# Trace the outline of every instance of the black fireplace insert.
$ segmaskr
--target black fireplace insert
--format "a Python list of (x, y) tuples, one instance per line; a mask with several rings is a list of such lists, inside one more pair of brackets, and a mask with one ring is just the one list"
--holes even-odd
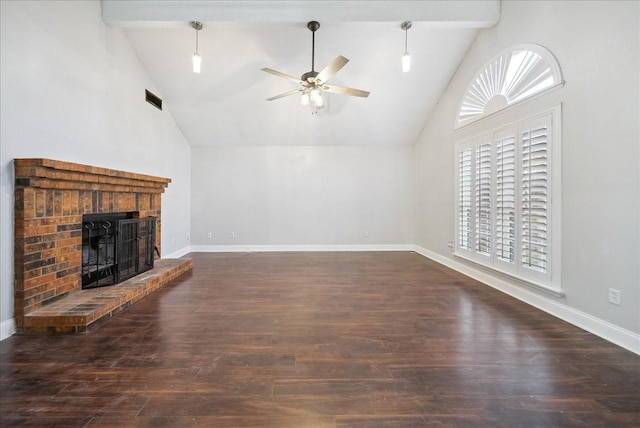
[(155, 234), (156, 221), (155, 217), (135, 218), (133, 213), (114, 213), (110, 214), (95, 214), (83, 216), (82, 269), (82, 289), (92, 288), (116, 284), (153, 268), (154, 264)]

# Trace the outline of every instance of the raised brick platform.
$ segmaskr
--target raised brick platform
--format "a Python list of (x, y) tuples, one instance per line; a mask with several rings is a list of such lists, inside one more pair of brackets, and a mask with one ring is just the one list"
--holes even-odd
[(53, 303), (31, 312), (25, 316), (24, 328), (19, 331), (23, 333), (41, 333), (45, 332), (60, 333), (86, 332), (91, 327), (99, 324), (123, 309), (138, 301), (149, 294), (161, 288), (174, 279), (192, 269), (192, 259), (162, 259), (156, 261), (153, 269), (121, 283), (114, 285), (75, 292)]
[(156, 231), (155, 244), (161, 254), (161, 228), (162, 194), (172, 179), (93, 166), (40, 158), (24, 159), (15, 159), (14, 258), (15, 283), (14, 288), (14, 318), (18, 332), (27, 331), (33, 324), (26, 325), (26, 316), (82, 291), (82, 224), (84, 215), (130, 212), (134, 218), (156, 217)]

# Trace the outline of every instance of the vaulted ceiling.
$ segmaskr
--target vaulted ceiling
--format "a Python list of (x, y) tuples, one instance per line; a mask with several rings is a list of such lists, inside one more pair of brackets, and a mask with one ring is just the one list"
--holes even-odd
[[(155, 83), (165, 109), (171, 112), (191, 146), (292, 145), (404, 145), (413, 143), (479, 29), (494, 25), (499, 20), (499, 1), (287, 1), (158, 1), (152, 0), (136, 1), (102, 0), (103, 19), (109, 26), (121, 26), (139, 58)], [(326, 107), (315, 114), (313, 108), (301, 106), (299, 97), (295, 95), (267, 102), (269, 97), (298, 88), (296, 83), (265, 73), (260, 69), (268, 67), (296, 77), (311, 70), (311, 32), (306, 28), (309, 20), (318, 20), (322, 27), (316, 32), (315, 67), (318, 71), (340, 54), (351, 60), (328, 83), (371, 91), (368, 99), (331, 94), (326, 97)], [(414, 23), (408, 34), (408, 49), (412, 57), (412, 70), (402, 73), (400, 59), (404, 51), (405, 33), (399, 25), (407, 19)], [(195, 49), (196, 33), (189, 21), (201, 21), (204, 27), (199, 33), (199, 52), (202, 57), (202, 72), (198, 74), (192, 72), (191, 57)]]

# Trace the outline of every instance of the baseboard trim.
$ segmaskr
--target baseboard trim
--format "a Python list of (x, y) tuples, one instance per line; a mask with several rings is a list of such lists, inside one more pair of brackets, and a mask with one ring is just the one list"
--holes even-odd
[(165, 258), (169, 259), (180, 258), (185, 255), (191, 252), (192, 252), (191, 247), (188, 246), (181, 249), (168, 254), (162, 256), (163, 260)]
[(310, 251), (326, 252), (347, 251), (414, 251), (414, 245), (230, 245), (210, 246), (196, 245), (190, 247), (191, 252), (294, 252), (299, 251), (303, 252)]
[(11, 319), (3, 321), (0, 325), (0, 341), (1, 341), (13, 335), (16, 331), (14, 318), (11, 318)]
[(640, 335), (573, 308), (554, 300), (550, 297), (535, 293), (525, 287), (521, 287), (460, 262), (415, 245), (413, 250), (424, 256), (474, 279), (554, 316), (628, 350), (640, 356)]

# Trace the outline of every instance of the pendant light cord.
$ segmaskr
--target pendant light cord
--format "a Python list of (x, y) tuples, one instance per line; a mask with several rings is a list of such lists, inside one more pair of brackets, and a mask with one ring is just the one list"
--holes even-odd
[(196, 52), (194, 53), (198, 53), (199, 51), (199, 32), (203, 27), (202, 23), (199, 21), (191, 21), (191, 25), (192, 27), (196, 32)]
[(402, 28), (405, 32), (405, 54), (409, 53), (408, 52), (408, 31), (412, 26), (412, 22), (410, 21), (406, 21), (401, 24), (401, 30)]
[(408, 28), (405, 28), (405, 53), (409, 52), (408, 51), (407, 47), (408, 33)]

